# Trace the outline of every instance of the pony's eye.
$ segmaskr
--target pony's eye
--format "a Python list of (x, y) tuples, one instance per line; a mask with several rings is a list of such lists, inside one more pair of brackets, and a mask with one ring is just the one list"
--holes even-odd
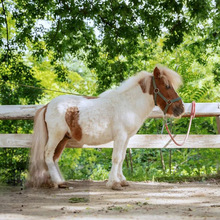
[(170, 89), (171, 88), (170, 85), (166, 85), (166, 89)]

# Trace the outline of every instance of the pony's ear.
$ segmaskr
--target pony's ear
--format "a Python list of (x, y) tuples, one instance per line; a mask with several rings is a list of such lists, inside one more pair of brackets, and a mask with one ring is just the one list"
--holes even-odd
[(161, 75), (160, 71), (158, 67), (155, 67), (153, 74), (155, 78), (160, 78), (161, 76)]

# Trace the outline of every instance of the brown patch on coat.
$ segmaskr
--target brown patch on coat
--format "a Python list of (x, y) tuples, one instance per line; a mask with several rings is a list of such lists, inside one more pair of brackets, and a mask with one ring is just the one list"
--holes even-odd
[[(142, 79), (138, 82), (141, 88), (143, 93), (147, 93), (148, 91), (147, 90), (147, 86), (144, 78)], [(154, 90), (153, 85), (152, 76), (151, 78), (150, 86), (149, 90), (149, 94), (152, 95)]]
[(54, 153), (53, 160), (56, 161), (60, 156), (62, 152), (65, 147), (67, 142), (69, 139), (69, 138), (66, 134), (64, 137), (59, 143), (56, 148)]
[(154, 91), (153, 82), (153, 77), (151, 77), (150, 87), (149, 92), (150, 95), (154, 95)]
[(138, 82), (141, 88), (143, 93), (147, 93), (146, 83), (144, 78), (142, 79)]
[(97, 99), (99, 97), (91, 96), (83, 96), (84, 98), (89, 99)]
[(71, 137), (77, 140), (78, 141), (80, 141), (82, 138), (82, 130), (78, 122), (79, 120), (79, 111), (77, 107), (72, 107), (68, 108), (65, 115), (65, 119), (70, 129), (71, 133)]

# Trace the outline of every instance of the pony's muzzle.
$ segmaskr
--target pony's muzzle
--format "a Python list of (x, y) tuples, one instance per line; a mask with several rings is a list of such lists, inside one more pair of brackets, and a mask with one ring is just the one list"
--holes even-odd
[(184, 105), (182, 103), (180, 104), (174, 104), (173, 107), (173, 116), (176, 117), (180, 117), (185, 111)]

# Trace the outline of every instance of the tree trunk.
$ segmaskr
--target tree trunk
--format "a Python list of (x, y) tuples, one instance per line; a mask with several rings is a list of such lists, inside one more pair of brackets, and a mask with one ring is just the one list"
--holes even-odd
[(166, 168), (163, 155), (162, 149), (160, 149), (160, 154), (162, 167), (164, 174), (166, 170)]
[(172, 172), (172, 150), (170, 148), (169, 153), (169, 169), (171, 175)]
[(132, 159), (131, 148), (129, 148), (129, 155), (131, 168), (131, 174), (133, 174), (133, 163)]
[(125, 159), (127, 168), (129, 169), (129, 164), (127, 154), (126, 152), (126, 156)]

